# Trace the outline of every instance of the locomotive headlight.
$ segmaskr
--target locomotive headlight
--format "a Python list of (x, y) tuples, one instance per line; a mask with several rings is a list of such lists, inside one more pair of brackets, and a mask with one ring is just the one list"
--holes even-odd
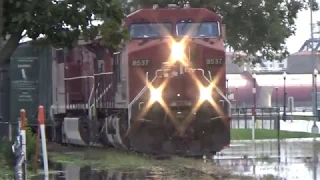
[(175, 42), (172, 44), (171, 51), (171, 57), (173, 62), (180, 61), (184, 60), (183, 59), (184, 53), (184, 46), (182, 42)]
[(160, 88), (156, 89), (152, 89), (154, 88), (150, 89), (150, 98), (152, 102), (157, 102), (161, 101), (162, 97), (162, 92)]
[(211, 100), (212, 98), (212, 89), (207, 87), (201, 87), (200, 90), (200, 100), (202, 101)]

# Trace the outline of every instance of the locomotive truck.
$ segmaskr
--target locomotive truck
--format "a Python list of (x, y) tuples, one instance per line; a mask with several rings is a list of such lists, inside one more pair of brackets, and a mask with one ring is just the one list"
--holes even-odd
[(150, 154), (165, 154), (187, 156), (193, 156), (212, 155), (230, 144), (230, 103), (226, 96), (226, 74), (224, 36), (225, 31), (220, 16), (205, 8), (178, 7), (170, 5), (165, 8), (140, 9), (126, 17), (125, 24), (130, 33), (130, 41), (126, 43), (124, 47), (115, 52), (109, 51), (100, 45), (99, 38), (88, 42), (78, 40), (78, 45), (70, 50), (50, 48), (53, 57), (52, 74), (52, 105), (50, 109), (50, 116), (53, 123), (54, 142), (82, 146), (102, 146), (120, 148)]

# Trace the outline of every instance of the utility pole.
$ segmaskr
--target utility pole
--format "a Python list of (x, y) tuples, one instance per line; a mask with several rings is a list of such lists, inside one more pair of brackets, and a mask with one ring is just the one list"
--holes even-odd
[(4, 14), (3, 12), (4, 0), (0, 0), (0, 52), (2, 49), (2, 45), (3, 47), (2, 42), (3, 44), (2, 40), (3, 38), (2, 36), (4, 27), (3, 29), (3, 18), (4, 20), (3, 14)]
[[(316, 58), (313, 56), (315, 55), (314, 50), (314, 45), (313, 43), (314, 39), (314, 35), (313, 18), (313, 12), (312, 8), (313, 6), (314, 0), (309, 0), (310, 8), (310, 25), (311, 41), (311, 56), (313, 64), (313, 67), (316, 68)], [(312, 77), (312, 102), (313, 106), (312, 104), (313, 115), (315, 116), (316, 112), (315, 105), (315, 79), (313, 75)]]
[[(313, 40), (314, 42), (314, 35), (313, 18), (313, 12), (312, 8), (314, 3), (314, 0), (309, 0), (310, 6), (310, 21), (311, 39), (311, 56), (314, 68), (317, 69), (317, 66), (315, 50)], [(311, 132), (314, 133), (318, 133), (319, 131), (319, 130), (315, 122), (316, 122), (316, 117), (315, 117), (317, 113), (316, 104), (317, 103), (315, 99), (316, 99), (316, 87), (315, 89), (316, 83), (316, 79), (314, 75), (312, 75), (312, 105), (314, 120), (314, 124), (312, 127)]]

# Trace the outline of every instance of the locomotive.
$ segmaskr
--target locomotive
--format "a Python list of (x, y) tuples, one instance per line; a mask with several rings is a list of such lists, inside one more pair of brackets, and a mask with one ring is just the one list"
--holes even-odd
[(89, 42), (79, 41), (78, 46), (69, 51), (57, 50), (55, 54), (54, 84), (55, 90), (51, 115), (54, 122), (54, 139), (57, 143), (84, 146), (96, 146), (120, 148), (148, 154), (158, 154), (179, 155), (187, 157), (212, 155), (230, 144), (230, 111), (231, 105), (226, 96), (226, 74), (224, 36), (225, 30), (219, 15), (205, 8), (178, 7), (170, 5), (166, 8), (148, 8), (137, 10), (125, 18), (125, 25), (130, 33), (130, 40), (117, 52), (111, 52), (101, 46), (98, 39)]

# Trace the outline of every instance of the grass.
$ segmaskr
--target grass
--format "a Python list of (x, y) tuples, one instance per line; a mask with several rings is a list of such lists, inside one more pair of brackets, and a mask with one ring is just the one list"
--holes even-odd
[(13, 179), (14, 177), (12, 168), (9, 167), (3, 159), (4, 159), (4, 157), (1, 153), (0, 155), (0, 179), (6, 180), (6, 179), (10, 180), (8, 179)]
[[(132, 172), (147, 171), (153, 174), (163, 176), (172, 175), (176, 176), (183, 175), (187, 172), (190, 172), (192, 174), (197, 174), (196, 177), (212, 177), (210, 179), (220, 177), (238, 179), (244, 178), (240, 176), (233, 175), (229, 172), (219, 167), (212, 166), (212, 163), (205, 163), (201, 160), (188, 159), (179, 157), (173, 157), (167, 160), (157, 160), (148, 156), (131, 152), (127, 152), (111, 149), (88, 149), (83, 151), (66, 153), (56, 152), (49, 152), (52, 161), (57, 163), (68, 164), (74, 164), (81, 167), (88, 166), (94, 167), (95, 170), (108, 170), (124, 172)], [(252, 179), (247, 177), (244, 179)]]
[[(309, 121), (314, 120), (315, 117), (313, 116), (304, 116), (298, 115), (294, 115), (292, 116), (293, 118), (292, 119), (295, 120), (304, 120)], [(291, 119), (291, 115), (288, 115), (290, 116), (286, 119), (290, 120), (291, 120)]]
[(152, 170), (149, 168), (159, 167), (157, 168), (164, 169), (172, 167), (178, 168), (181, 167), (191, 167), (198, 163), (203, 163), (203, 161), (193, 160), (195, 159), (189, 159), (178, 157), (173, 157), (172, 159), (164, 160), (157, 160), (147, 155), (144, 155), (133, 152), (127, 151), (122, 151), (111, 149), (90, 149), (82, 151), (66, 153), (54, 152), (49, 153), (51, 160), (55, 162), (68, 164), (69, 163), (75, 164), (79, 166), (93, 166), (98, 169), (111, 170), (131, 171), (134, 170)]
[[(305, 138), (320, 137), (320, 134), (315, 134), (303, 132), (282, 131), (281, 131), (280, 132), (280, 139), (297, 138)], [(250, 129), (232, 129), (231, 132), (231, 140), (251, 140), (252, 138), (252, 130)], [(276, 139), (277, 137), (277, 132), (276, 130), (256, 129), (255, 130), (255, 139)]]
[(124, 170), (141, 169), (146, 169), (153, 165), (151, 158), (147, 156), (142, 156), (138, 154), (131, 152), (117, 151), (113, 149), (108, 149), (107, 151), (88, 149), (87, 150), (75, 152), (68, 153), (50, 152), (49, 154), (52, 159), (52, 161), (62, 163), (69, 163), (76, 164), (80, 166), (93, 166), (99, 169), (115, 169)]

